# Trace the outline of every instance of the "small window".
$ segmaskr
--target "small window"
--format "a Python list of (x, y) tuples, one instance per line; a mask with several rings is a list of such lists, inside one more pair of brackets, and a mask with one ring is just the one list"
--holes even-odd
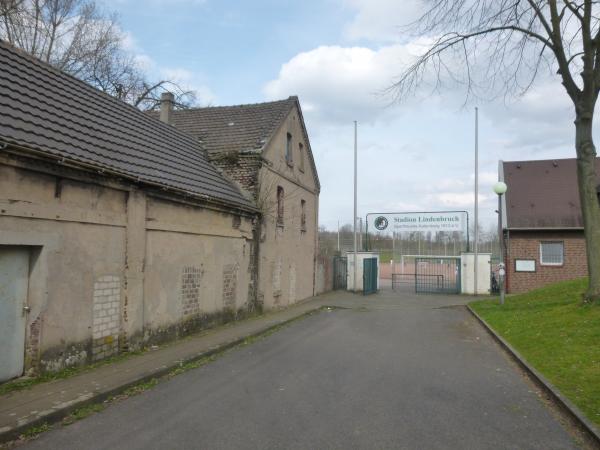
[(306, 204), (305, 200), (301, 200), (301, 231), (306, 231)]
[(540, 265), (555, 265), (559, 266), (564, 264), (564, 242), (540, 242)]
[(277, 220), (276, 222), (278, 226), (283, 226), (284, 220), (284, 190), (281, 186), (277, 186)]
[(304, 172), (304, 148), (302, 143), (299, 143), (299, 170), (302, 172)]
[(292, 165), (293, 164), (293, 160), (292, 139), (292, 135), (289, 133), (287, 133), (286, 148), (286, 161), (288, 165)]

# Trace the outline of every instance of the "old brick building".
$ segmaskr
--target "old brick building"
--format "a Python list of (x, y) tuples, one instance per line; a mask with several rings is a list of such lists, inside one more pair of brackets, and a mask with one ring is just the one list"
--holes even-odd
[[(587, 266), (584, 234), (577, 183), (576, 159), (499, 162), (499, 179), (507, 184), (508, 189), (503, 198), (501, 225), (507, 270), (507, 292), (516, 293), (523, 292), (556, 282), (586, 276)], [(597, 171), (600, 171), (600, 160), (597, 160)]]
[(262, 214), (255, 230), (258, 244), (255, 255), (257, 283), (256, 298), (266, 308), (283, 307), (316, 294), (316, 275), (317, 259), (319, 180), (298, 97), (255, 104), (173, 110), (171, 97), (164, 95), (160, 112), (150, 113), (195, 138), (202, 144), (210, 161), (235, 183)]
[(49, 371), (92, 362), (116, 353), (175, 338), (246, 314), (257, 308), (253, 292), (255, 265), (252, 254), (255, 246), (255, 228), (261, 214), (251, 201), (208, 160), (206, 151), (196, 139), (43, 63), (0, 41), (0, 262), (0, 381), (19, 376), (24, 372)]
[[(191, 110), (188, 115), (163, 108), (162, 122), (0, 41), (0, 254), (0, 382), (29, 372), (53, 371), (106, 358), (117, 353), (176, 338), (195, 331), (241, 317), (262, 307), (285, 306), (315, 293), (315, 264), (319, 183), (297, 98), (257, 105)], [(188, 119), (199, 129), (184, 127)], [(197, 122), (199, 112), (208, 122)], [(166, 124), (174, 117), (177, 127)]]

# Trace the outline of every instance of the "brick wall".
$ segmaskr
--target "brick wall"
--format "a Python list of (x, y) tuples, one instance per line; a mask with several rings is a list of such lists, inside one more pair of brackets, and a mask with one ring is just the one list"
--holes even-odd
[[(507, 292), (512, 293), (525, 292), (552, 283), (587, 276), (587, 266), (584, 235), (582, 231), (562, 231), (558, 232), (530, 231), (511, 231), (507, 251)], [(564, 264), (560, 266), (554, 266), (540, 265), (540, 241), (562, 241), (564, 245)], [(515, 259), (522, 259), (535, 260), (535, 272), (515, 272)]]
[(230, 310), (235, 311), (236, 309), (237, 286), (237, 282), (238, 264), (231, 264), (224, 266), (223, 271), (223, 307)]
[(93, 304), (93, 328), (92, 332), (93, 340), (93, 360), (99, 360), (117, 353), (118, 351), (118, 339), (120, 320), (120, 277), (108, 275), (101, 277), (94, 283)]
[(187, 318), (189, 316), (194, 316), (200, 313), (200, 298), (201, 282), (203, 271), (201, 267), (187, 266), (183, 268), (181, 284), (181, 307), (183, 316)]
[(316, 294), (318, 295), (323, 293), (328, 292), (333, 290), (333, 257), (325, 255), (317, 255), (316, 280)]
[(213, 164), (223, 171), (228, 178), (233, 181), (249, 195), (254, 197), (258, 178), (258, 172), (261, 166), (261, 159), (260, 155), (254, 154), (241, 154), (234, 152), (232, 153), (211, 155), (210, 159)]

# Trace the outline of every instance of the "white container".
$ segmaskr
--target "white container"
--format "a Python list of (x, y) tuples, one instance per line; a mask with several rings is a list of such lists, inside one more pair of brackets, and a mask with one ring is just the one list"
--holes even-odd
[[(474, 253), (461, 253), (461, 293), (466, 294), (474, 295), (474, 281), (475, 277), (474, 270), (475, 257)], [(478, 253), (478, 260), (477, 287), (477, 295), (486, 295), (490, 293), (491, 286), (490, 275), (490, 267), (491, 253)]]
[[(358, 267), (357, 268), (357, 283), (355, 292), (363, 292), (363, 279), (364, 259), (371, 258), (376, 258), (377, 260), (376, 267), (377, 265), (377, 288), (379, 291), (379, 273), (380, 265), (379, 254), (375, 252), (357, 252)], [(354, 290), (354, 252), (346, 252), (347, 262), (347, 290), (352, 291)]]

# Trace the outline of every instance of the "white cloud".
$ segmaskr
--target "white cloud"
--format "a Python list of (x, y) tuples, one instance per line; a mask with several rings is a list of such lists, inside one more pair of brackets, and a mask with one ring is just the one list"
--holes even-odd
[(302, 95), (304, 109), (325, 122), (345, 122), (356, 119), (362, 122), (371, 122), (390, 112), (389, 105), (391, 98), (383, 95), (383, 91), (390, 85), (399, 68), (411, 58), (413, 45), (391, 45), (375, 50), (365, 47), (322, 46), (312, 50), (300, 53), (282, 65), (277, 78), (267, 83), (264, 89), (265, 94), (268, 99), (284, 98), (292, 94)]
[[(121, 31), (122, 39), (123, 49), (132, 55), (137, 66), (152, 79), (166, 79), (177, 83), (182, 89), (194, 91), (196, 94), (198, 103), (202, 106), (215, 104), (217, 100), (215, 93), (208, 87), (206, 81), (201, 73), (195, 73), (182, 67), (177, 67), (163, 66), (159, 64), (150, 56), (146, 53), (132, 33), (127, 31)], [(178, 1), (189, 1), (187, 0), (175, 0)]]
[(521, 98), (508, 105), (493, 103), (484, 106), (484, 115), (502, 132), (501, 136), (494, 144), (503, 150), (506, 154), (505, 159), (519, 159), (530, 158), (539, 159), (551, 156), (554, 152), (572, 148), (574, 141), (574, 108), (563, 87), (557, 77), (544, 77)]
[(157, 69), (161, 77), (172, 81), (180, 85), (183, 89), (195, 91), (198, 103), (202, 106), (212, 105), (217, 102), (217, 98), (213, 91), (206, 85), (201, 74), (193, 73), (186, 69), (177, 67), (173, 68), (167, 67)]
[(420, 0), (343, 0), (342, 3), (346, 6), (356, 11), (354, 18), (344, 29), (344, 35), (351, 40), (365, 39), (377, 42), (397, 42), (403, 39), (399, 27), (417, 19), (422, 10), (422, 6)]
[[(474, 203), (474, 192), (444, 192), (434, 196), (426, 197), (426, 200), (430, 202), (433, 205), (441, 205), (445, 208), (471, 208)], [(492, 198), (491, 195), (478, 194), (480, 204), (488, 199)]]

